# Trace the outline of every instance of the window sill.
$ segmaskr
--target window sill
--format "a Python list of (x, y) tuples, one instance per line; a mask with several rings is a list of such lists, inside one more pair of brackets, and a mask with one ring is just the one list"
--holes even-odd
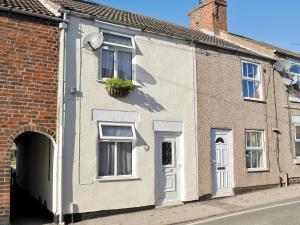
[(298, 158), (294, 159), (294, 164), (296, 165), (300, 165), (300, 157), (296, 157)]
[(300, 103), (300, 97), (292, 96), (290, 94), (289, 99), (290, 102)]
[(141, 180), (141, 178), (133, 177), (118, 177), (114, 178), (97, 178), (96, 181), (99, 182), (115, 182), (130, 181), (134, 181)]
[(247, 169), (248, 174), (249, 173), (253, 173), (266, 172), (270, 172), (270, 170), (268, 169)]
[(246, 98), (242, 98), (245, 100), (243, 101), (255, 102), (265, 104), (267, 104), (266, 101), (258, 99)]

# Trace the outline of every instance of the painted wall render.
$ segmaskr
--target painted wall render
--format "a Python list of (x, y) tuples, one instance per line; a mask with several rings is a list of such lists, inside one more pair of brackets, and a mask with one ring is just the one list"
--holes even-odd
[[(77, 98), (67, 92), (66, 97), (66, 112), (64, 162), (64, 213), (76, 213), (146, 206), (155, 204), (155, 151), (153, 120), (170, 121), (179, 121), (183, 122), (181, 157), (182, 163), (181, 201), (190, 201), (198, 199), (197, 164), (196, 108), (195, 81), (195, 48), (186, 44), (187, 42), (150, 34), (146, 34), (136, 30), (125, 29), (93, 22), (72, 16), (67, 33), (67, 69), (67, 79), (66, 90), (77, 87)], [(97, 179), (97, 147), (99, 138), (97, 121), (93, 121), (92, 114), (93, 110), (114, 110), (139, 113), (139, 120), (135, 123), (137, 136), (134, 151), (134, 161), (133, 165), (137, 180), (112, 181), (105, 182)], [(118, 99), (109, 97), (102, 82), (98, 81), (99, 69), (99, 51), (92, 52), (82, 48), (82, 40), (85, 35), (99, 31), (99, 29), (113, 30), (122, 33), (135, 35), (135, 50), (133, 79), (137, 86), (126, 98)], [(149, 151), (145, 151), (145, 146), (149, 146)]]

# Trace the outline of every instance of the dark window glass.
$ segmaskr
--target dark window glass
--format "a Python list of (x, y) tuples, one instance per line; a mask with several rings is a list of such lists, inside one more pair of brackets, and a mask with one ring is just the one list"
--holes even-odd
[(117, 144), (118, 150), (118, 175), (131, 175), (132, 173), (132, 143), (119, 143)]
[(172, 143), (168, 142), (163, 142), (162, 145), (162, 165), (172, 165)]
[(219, 144), (224, 144), (225, 142), (223, 138), (220, 137), (216, 139), (216, 143)]
[(98, 172), (98, 176), (113, 176), (114, 174), (114, 152), (115, 144), (113, 143), (106, 143), (102, 142), (100, 143), (99, 144), (99, 161)]
[(114, 75), (114, 52), (112, 51), (107, 50), (103, 49), (102, 52), (102, 77), (105, 78), (112, 78)]
[(118, 52), (118, 77), (124, 80), (132, 80), (132, 54), (127, 52), (119, 51)]

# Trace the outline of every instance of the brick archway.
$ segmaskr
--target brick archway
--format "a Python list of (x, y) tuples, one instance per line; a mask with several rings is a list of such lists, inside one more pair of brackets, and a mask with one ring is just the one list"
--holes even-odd
[(45, 136), (50, 139), (53, 145), (55, 145), (56, 138), (56, 134), (54, 130), (39, 125), (33, 124), (28, 124), (19, 127), (8, 132), (6, 134), (0, 142), (0, 162), (1, 160), (0, 169), (0, 176), (2, 179), (0, 185), (0, 225), (5, 224), (9, 221), (10, 209), (10, 188), (11, 176), (10, 172), (11, 168), (11, 148), (13, 145), (16, 138), (22, 134), (26, 132), (32, 132), (39, 133)]
[(54, 144), (55, 144), (56, 136), (56, 132), (51, 129), (41, 126), (34, 124), (29, 124), (20, 127), (10, 133), (9, 138), (12, 143), (20, 134), (21, 134), (25, 132), (35, 132), (40, 133), (44, 135), (45, 135), (50, 138), (53, 143)]

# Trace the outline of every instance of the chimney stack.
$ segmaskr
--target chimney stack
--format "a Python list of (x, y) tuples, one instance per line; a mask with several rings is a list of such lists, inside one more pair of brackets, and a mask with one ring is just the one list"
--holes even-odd
[(200, 29), (208, 30), (217, 34), (219, 34), (221, 30), (222, 31), (227, 31), (227, 1), (225, 0), (201, 0), (199, 6), (190, 11), (189, 15), (190, 19), (190, 27), (193, 29), (202, 30)]

